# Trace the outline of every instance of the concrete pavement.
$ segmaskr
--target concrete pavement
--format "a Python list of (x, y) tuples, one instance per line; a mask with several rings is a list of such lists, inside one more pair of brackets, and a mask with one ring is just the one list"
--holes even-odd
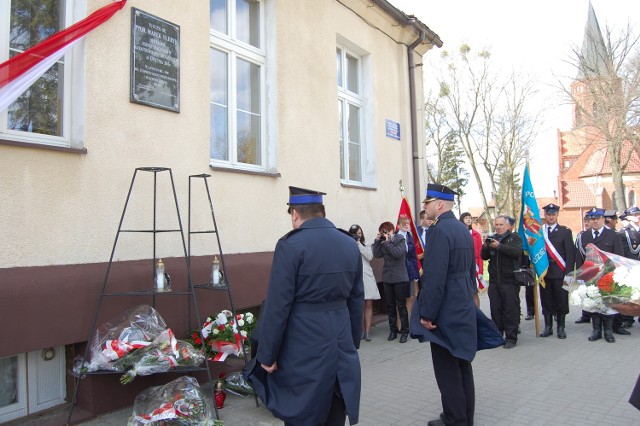
[[(640, 412), (627, 402), (640, 370), (640, 323), (631, 328), (631, 336), (616, 336), (616, 343), (611, 344), (602, 340), (595, 342), (586, 341), (592, 329), (589, 324), (573, 324), (581, 311), (572, 305), (567, 321), (567, 339), (561, 340), (554, 336), (543, 338), (535, 337), (534, 321), (521, 321), (522, 333), (515, 348), (508, 350), (501, 348), (479, 352), (473, 362), (476, 390), (475, 425), (640, 425)], [(380, 322), (372, 330), (372, 342), (363, 341), (360, 350), (363, 380), (359, 424), (366, 426), (403, 425), (426, 425), (427, 421), (438, 417), (441, 410), (440, 395), (434, 378), (428, 345), (411, 339), (405, 344), (387, 341), (388, 329), (386, 322)], [(260, 426), (283, 425), (261, 405), (257, 408), (253, 399), (228, 395), (225, 407), (218, 411), (225, 426)], [(129, 408), (98, 417), (82, 424), (88, 426), (124, 426), (131, 412)], [(481, 294), (481, 307), (485, 313), (489, 313), (489, 302), (486, 294)]]

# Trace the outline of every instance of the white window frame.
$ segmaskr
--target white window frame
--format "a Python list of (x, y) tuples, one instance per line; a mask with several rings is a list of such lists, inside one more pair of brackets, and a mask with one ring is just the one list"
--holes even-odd
[[(84, 41), (80, 40), (64, 57), (62, 136), (47, 135), (7, 129), (8, 119), (8, 108), (0, 112), (0, 139), (13, 142), (64, 148), (84, 149), (84, 115), (85, 101), (84, 78), (85, 74), (84, 49)], [(0, 2), (0, 28), (4, 29), (0, 34), (0, 61), (5, 62), (9, 57), (9, 37), (11, 0), (4, 2)], [(76, 0), (66, 0), (65, 9), (65, 23), (67, 27), (87, 16), (86, 1)]]
[[(341, 153), (343, 169), (339, 172), (342, 185), (369, 187), (375, 187), (376, 174), (375, 169), (375, 145), (373, 137), (373, 96), (371, 55), (363, 49), (343, 37), (338, 36), (336, 48), (341, 50), (342, 64), (342, 69), (337, 71), (342, 72), (342, 88), (336, 80), (338, 101), (343, 103), (343, 116), (341, 120), (342, 126), (341, 132), (347, 139), (348, 131), (348, 124), (346, 120), (346, 108), (349, 103), (360, 108), (360, 157), (361, 181), (349, 179), (349, 157), (348, 140), (344, 140), (344, 148)], [(358, 94), (347, 90), (346, 59), (347, 53), (358, 60)]]
[[(229, 34), (222, 33), (210, 28), (210, 48), (224, 52), (227, 56), (227, 90), (228, 98), (227, 103), (228, 160), (210, 158), (210, 166), (257, 172), (274, 173), (276, 168), (275, 148), (271, 145), (275, 139), (268, 133), (267, 94), (267, 53), (266, 20), (268, 2), (263, 0), (255, 0), (260, 4), (259, 11), (260, 30), (259, 37), (259, 48), (241, 41), (235, 38), (236, 30), (235, 1), (227, 1), (227, 29)], [(245, 60), (260, 67), (259, 79), (260, 89), (260, 123), (259, 127), (260, 135), (260, 152), (261, 164), (250, 164), (237, 161), (237, 99), (236, 90), (237, 84), (236, 65), (238, 60)]]

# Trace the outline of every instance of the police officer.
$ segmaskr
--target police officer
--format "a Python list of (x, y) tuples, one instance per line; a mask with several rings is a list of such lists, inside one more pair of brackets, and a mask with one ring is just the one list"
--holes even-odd
[(565, 326), (565, 316), (569, 313), (568, 293), (563, 287), (564, 276), (574, 270), (576, 248), (574, 244), (571, 230), (567, 227), (557, 223), (560, 206), (551, 203), (543, 207), (545, 214), (545, 224), (543, 228), (545, 243), (549, 265), (547, 273), (544, 279), (545, 286), (541, 288), (541, 302), (545, 325), (540, 337), (545, 337), (553, 335), (553, 316), (557, 318), (557, 338), (566, 339)]
[(260, 319), (262, 326), (259, 332), (256, 365), (249, 376), (256, 392), (270, 411), (288, 425), (344, 425), (347, 414), (352, 425), (358, 422), (361, 382), (361, 370), (357, 351), (362, 331), (364, 296), (361, 255), (353, 239), (347, 232), (339, 230), (326, 218), (322, 197), (324, 193), (290, 186), (289, 209), (293, 230), (279, 240), (275, 249), (267, 294)]
[[(591, 231), (585, 231), (581, 236), (581, 242), (585, 248), (590, 242), (598, 248), (603, 251), (619, 255), (624, 255), (622, 244), (619, 235), (614, 231), (604, 226), (604, 209), (594, 208), (589, 211), (589, 219), (591, 226)], [(590, 313), (593, 331), (588, 340), (593, 341), (601, 339), (604, 330), (604, 336), (606, 341), (610, 343), (616, 342), (612, 332), (619, 334), (630, 334), (629, 332), (620, 327), (615, 329), (613, 325), (614, 315), (608, 315), (596, 313)], [(576, 260), (576, 268), (580, 268), (586, 260), (586, 254), (579, 251)]]
[[(640, 209), (636, 206), (632, 206), (625, 211), (624, 213), (627, 223), (628, 224), (619, 231), (622, 242), (625, 257), (636, 260), (640, 260)], [(634, 322), (634, 317), (623, 315), (621, 317), (622, 322), (621, 326), (625, 328), (631, 327)]]

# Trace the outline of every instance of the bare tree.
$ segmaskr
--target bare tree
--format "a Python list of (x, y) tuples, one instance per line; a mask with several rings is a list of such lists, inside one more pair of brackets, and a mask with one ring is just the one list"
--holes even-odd
[(539, 129), (539, 115), (528, 110), (535, 92), (533, 81), (513, 72), (506, 77), (492, 70), (490, 52), (486, 49), (472, 55), (469, 45), (463, 45), (456, 56), (451, 56), (445, 51), (442, 55), (442, 62), (436, 76), (439, 92), (437, 96), (429, 95), (424, 111), (440, 111), (438, 118), (427, 116), (427, 141), (437, 138), (452, 137), (462, 149), (471, 170), (478, 184), (478, 188), (489, 223), (493, 223), (484, 182), (488, 181), (495, 201), (496, 211), (515, 215), (516, 207), (515, 196), (520, 187), (516, 170), (526, 162), (526, 153)]
[(610, 28), (606, 28), (604, 38), (591, 8), (582, 46), (574, 46), (568, 61), (577, 71), (577, 78), (569, 85), (561, 83), (561, 89), (574, 105), (574, 128), (584, 132), (586, 144), (596, 143), (608, 153), (613, 182), (615, 187), (615, 201), (619, 208), (627, 209), (623, 179), (623, 175), (633, 154), (638, 148), (640, 137), (637, 131), (640, 120), (640, 65), (639, 38), (630, 26), (615, 35)]

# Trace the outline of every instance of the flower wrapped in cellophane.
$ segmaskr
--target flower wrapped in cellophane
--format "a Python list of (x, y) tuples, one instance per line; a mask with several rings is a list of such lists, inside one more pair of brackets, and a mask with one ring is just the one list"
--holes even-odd
[(193, 377), (183, 376), (172, 381), (162, 386), (148, 388), (137, 395), (134, 402), (132, 415), (128, 421), (127, 426), (158, 425), (194, 425), (211, 426), (215, 424), (211, 411), (211, 405), (209, 400), (201, 390), (197, 381)]
[(577, 281), (571, 294), (571, 303), (580, 307), (584, 311), (609, 315), (619, 312), (626, 315), (640, 315), (640, 262), (632, 259), (602, 251), (592, 244), (587, 244), (586, 249), (586, 256), (584, 264), (571, 275)]
[(124, 312), (116, 320), (108, 322), (99, 327), (90, 343), (89, 359), (77, 358), (74, 363), (73, 372), (76, 376), (97, 371), (110, 371), (127, 373), (120, 378), (122, 383), (128, 383), (137, 375), (145, 375), (163, 372), (182, 366), (197, 366), (204, 362), (204, 357), (199, 350), (194, 349), (189, 343), (177, 340), (163, 319), (153, 307), (146, 305), (141, 305)]
[[(250, 335), (256, 324), (256, 317), (250, 312), (243, 314), (237, 314), (234, 319), (233, 313), (228, 310), (223, 310), (214, 318), (208, 316), (201, 330), (193, 331), (190, 342), (195, 346), (203, 346), (205, 349), (207, 358), (213, 361), (223, 361), (230, 355), (239, 356), (246, 350)], [(204, 338), (204, 345), (201, 339)]]

